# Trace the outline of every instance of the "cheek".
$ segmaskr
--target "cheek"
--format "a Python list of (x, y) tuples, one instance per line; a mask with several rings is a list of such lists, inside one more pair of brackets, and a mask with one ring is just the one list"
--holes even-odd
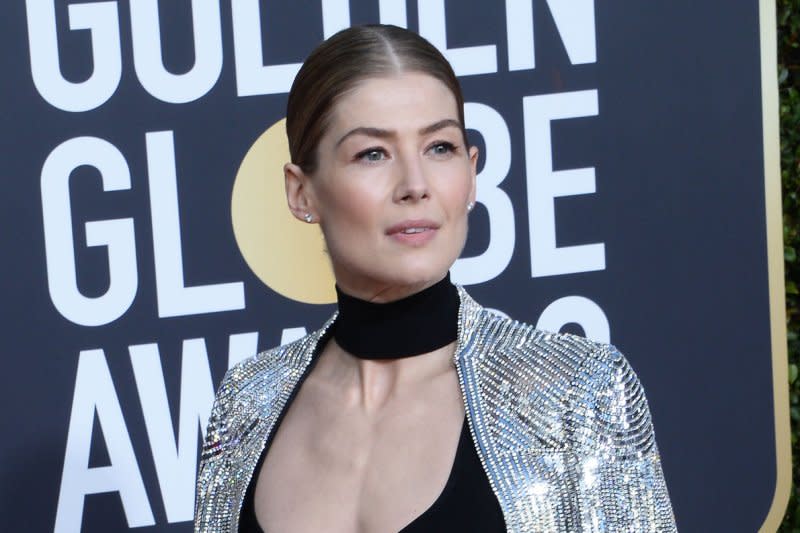
[(441, 183), (441, 197), (444, 198), (450, 209), (458, 212), (466, 207), (471, 191), (471, 167), (461, 164), (448, 170), (443, 176), (444, 178)]
[(335, 190), (329, 190), (320, 195), (320, 214), (327, 233), (333, 235), (344, 232), (363, 231), (375, 225), (380, 212), (380, 199), (370, 190), (359, 187), (338, 186)]

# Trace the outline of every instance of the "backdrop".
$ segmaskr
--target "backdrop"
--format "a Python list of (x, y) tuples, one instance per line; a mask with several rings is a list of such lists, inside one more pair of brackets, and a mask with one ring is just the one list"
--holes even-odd
[(630, 360), (647, 390), (668, 485), (680, 531), (752, 531), (777, 525), (788, 495), (789, 463), (780, 245), (773, 6), (765, 1), (597, 2), (590, 0), (361, 0), (25, 1), (4, 3), (0, 20), (2, 95), (0, 99), (2, 343), (0, 385), (4, 399), (0, 505), (4, 531), (190, 531), (198, 450), (215, 389), (226, 369), (238, 360), (317, 328), (334, 310), (332, 282), (317, 229), (289, 218), (283, 197), (281, 167), (288, 157), (282, 122), (288, 89), (302, 59), (322, 38), (352, 24), (382, 21), (408, 27), (432, 41), (449, 57), (465, 89), (467, 128), (481, 155), (478, 198), (465, 251), (451, 273), (480, 303), (545, 329), (571, 331), (616, 344)]

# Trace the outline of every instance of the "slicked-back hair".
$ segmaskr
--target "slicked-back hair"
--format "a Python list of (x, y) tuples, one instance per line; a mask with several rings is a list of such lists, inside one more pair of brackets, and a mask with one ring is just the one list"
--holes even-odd
[(313, 50), (301, 67), (291, 87), (287, 105), (286, 124), (291, 160), (308, 174), (313, 174), (318, 168), (317, 148), (329, 125), (333, 108), (338, 97), (350, 90), (360, 82), (370, 78), (395, 76), (404, 73), (413, 72), (429, 75), (444, 83), (455, 97), (459, 121), (464, 139), (467, 144), (464, 122), (464, 102), (460, 85), (451, 66), (440, 52), (429, 42), (414, 32), (393, 25), (365, 25), (347, 28), (333, 35)]

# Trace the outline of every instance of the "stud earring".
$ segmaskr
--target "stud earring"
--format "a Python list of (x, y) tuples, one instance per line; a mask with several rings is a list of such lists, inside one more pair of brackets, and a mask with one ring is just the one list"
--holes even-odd
[(467, 205), (467, 211), (470, 212), (472, 211), (475, 205), (475, 202), (469, 202)]
[(306, 213), (303, 218), (304, 218), (305, 222), (309, 223), (313, 222), (314, 217), (310, 213)]

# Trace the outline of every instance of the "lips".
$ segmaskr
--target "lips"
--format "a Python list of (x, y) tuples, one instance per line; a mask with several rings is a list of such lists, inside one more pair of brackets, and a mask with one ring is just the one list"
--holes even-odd
[(439, 229), (439, 224), (430, 220), (424, 219), (420, 219), (416, 220), (407, 220), (392, 226), (385, 232), (389, 235), (401, 234), (410, 235), (421, 233), (427, 231)]
[(396, 242), (413, 247), (419, 247), (424, 245), (432, 240), (436, 234), (440, 226), (439, 224), (433, 221), (425, 219), (418, 219), (416, 220), (407, 220), (394, 225), (387, 229), (386, 234)]

